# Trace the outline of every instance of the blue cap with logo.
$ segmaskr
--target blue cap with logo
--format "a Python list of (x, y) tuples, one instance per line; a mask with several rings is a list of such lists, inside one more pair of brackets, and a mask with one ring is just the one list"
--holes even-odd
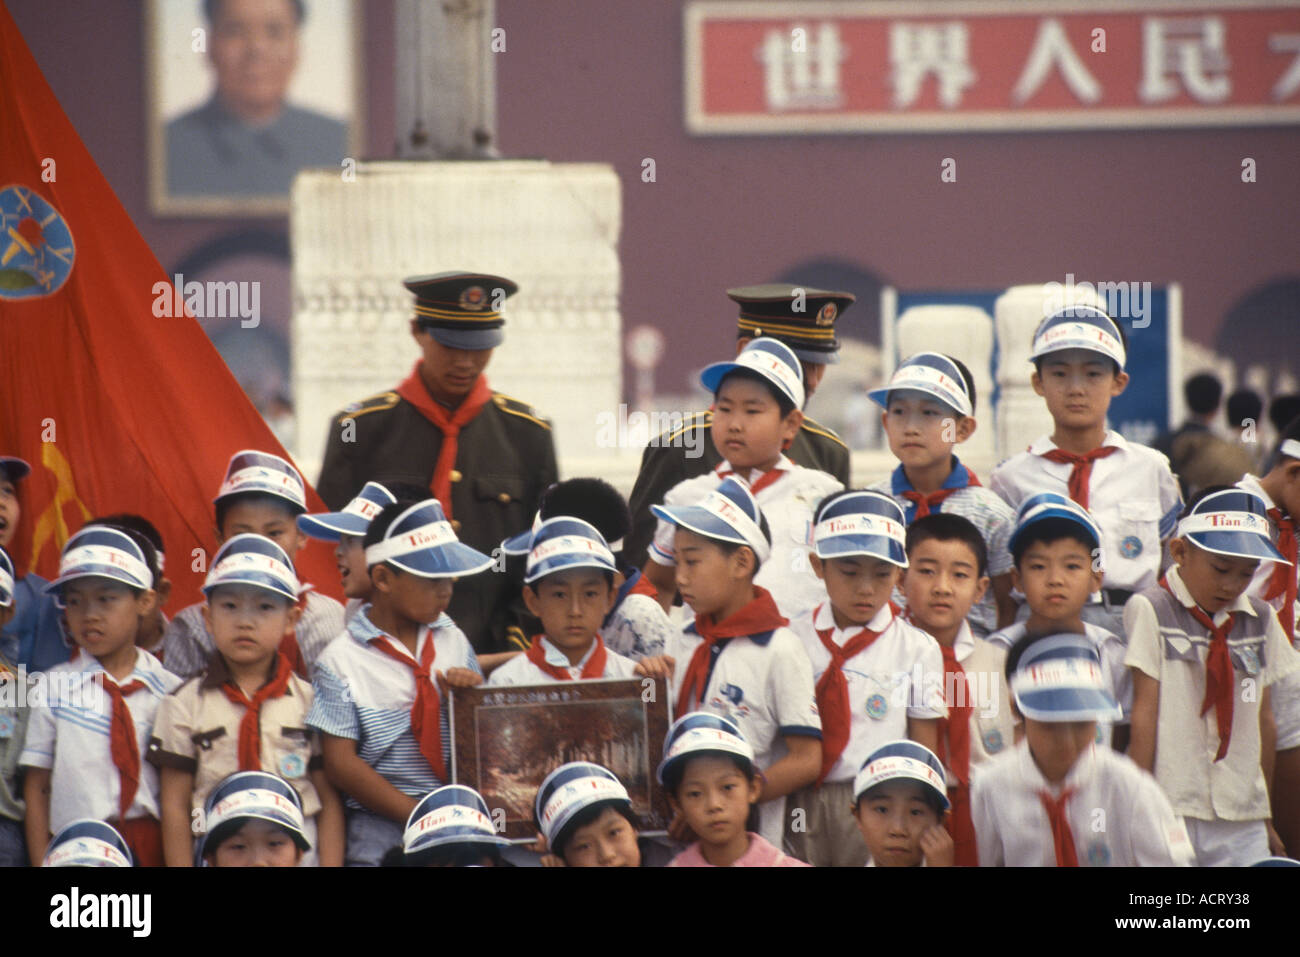
[(277, 775), (262, 771), (240, 771), (227, 776), (218, 783), (209, 794), (204, 807), (205, 832), (200, 841), (196, 856), (200, 861), (206, 852), (214, 852), (225, 838), (251, 820), (258, 820), (283, 827), (301, 850), (306, 851), (312, 849), (307, 837), (301, 800), (295, 788)]
[(299, 513), (306, 511), (306, 493), (303, 479), (295, 467), (284, 459), (272, 454), (255, 450), (244, 450), (234, 454), (228, 464), (226, 473), (214, 503), (231, 496), (248, 493), (259, 493), (281, 498)]
[(918, 782), (937, 797), (945, 811), (950, 808), (944, 768), (938, 757), (926, 747), (909, 740), (895, 740), (879, 747), (868, 756), (854, 780), (853, 793), (855, 804), (868, 791), (876, 786), (890, 781), (905, 780)]
[(1053, 353), (1076, 349), (1094, 352), (1113, 360), (1122, 371), (1126, 361), (1126, 352), (1117, 323), (1098, 307), (1080, 304), (1066, 307), (1045, 318), (1034, 333), (1031, 358), (1039, 359)]
[(735, 359), (711, 364), (702, 371), (700, 381), (709, 392), (716, 394), (724, 378), (733, 372), (746, 371), (756, 374), (767, 381), (789, 400), (798, 409), (802, 409), (805, 399), (805, 391), (802, 366), (798, 358), (790, 347), (777, 339), (765, 336), (749, 342)]
[(132, 536), (123, 531), (109, 526), (91, 525), (85, 527), (68, 539), (61, 555), (58, 578), (46, 585), (44, 590), (61, 600), (63, 587), (67, 582), (84, 578), (106, 578), (143, 591), (153, 588), (153, 574), (140, 547)]
[(1085, 535), (1091, 539), (1094, 548), (1099, 548), (1102, 540), (1101, 528), (1088, 512), (1075, 502), (1067, 497), (1054, 492), (1044, 492), (1028, 497), (1018, 509), (1015, 528), (1008, 542), (1008, 549), (1014, 552), (1019, 537), (1029, 528), (1043, 521), (1054, 519), (1063, 519), (1075, 523)]
[(375, 482), (367, 482), (359, 493), (340, 512), (315, 513), (298, 516), (297, 523), (299, 529), (312, 538), (330, 542), (338, 542), (343, 535), (364, 536), (371, 520), (387, 506), (396, 502), (396, 498), (382, 484)]
[(438, 501), (432, 498), (412, 505), (401, 512), (386, 529), (383, 539), (365, 548), (365, 559), (368, 567), (386, 562), (418, 576), (428, 578), (463, 577), (481, 572), (493, 566), (493, 559), (458, 540)]
[(300, 585), (290, 557), (279, 545), (270, 539), (254, 533), (242, 533), (225, 541), (219, 550), (207, 575), (201, 592), (210, 599), (213, 590), (219, 586), (238, 585), (249, 585), (272, 592), (293, 602), (298, 600)]
[(454, 844), (481, 844), (495, 846), (509, 845), (509, 841), (497, 833), (485, 801), (477, 791), (464, 785), (445, 785), (425, 795), (408, 817), (403, 834), (403, 850), (406, 855), (413, 855), (437, 847)]
[(698, 711), (689, 713), (673, 722), (667, 733), (661, 761), (657, 770), (658, 781), (663, 786), (669, 770), (695, 757), (710, 754), (725, 754), (739, 757), (748, 763), (751, 773), (754, 769), (754, 752), (737, 725), (728, 719), (711, 712)]
[(1038, 639), (1025, 649), (1010, 680), (1010, 691), (1021, 714), (1030, 719), (1042, 722), (1114, 721), (1123, 718), (1121, 709), (1107, 686), (1097, 648), (1086, 635), (1065, 633)]
[(1197, 502), (1186, 515), (1179, 520), (1176, 535), (1207, 551), (1229, 556), (1291, 564), (1273, 543), (1268, 509), (1263, 499), (1253, 492), (1236, 487), (1208, 494)]
[(631, 809), (631, 799), (625, 787), (613, 773), (598, 764), (578, 761), (565, 764), (557, 768), (546, 777), (539, 788), (535, 800), (535, 819), (550, 848), (559, 850), (567, 836), (566, 829), (580, 812), (598, 805), (616, 805)]
[(118, 831), (106, 822), (92, 819), (80, 819), (67, 824), (52, 838), (42, 861), (42, 867), (132, 867), (134, 858), (130, 849)]
[(908, 564), (906, 553), (906, 524), (903, 511), (891, 496), (876, 491), (856, 490), (839, 495), (819, 508), (815, 516), (813, 531), (813, 542), (816, 555), (822, 559), (856, 556), (873, 557), (906, 568)]
[(963, 417), (973, 414), (973, 403), (965, 379), (956, 363), (948, 356), (933, 352), (921, 352), (909, 358), (898, 366), (886, 387), (871, 390), (867, 393), (869, 398), (878, 405), (887, 409), (890, 393), (908, 391), (920, 392), (941, 402)]
[(651, 511), (654, 516), (672, 525), (687, 529), (707, 538), (750, 547), (761, 561), (766, 561), (771, 554), (771, 546), (761, 527), (762, 513), (747, 484), (735, 476), (728, 476), (700, 502), (692, 505), (674, 506), (651, 505)]
[(573, 517), (557, 516), (542, 522), (532, 534), (525, 570), (525, 583), (531, 584), (548, 575), (565, 569), (587, 567), (610, 572), (619, 571), (614, 557), (600, 532), (588, 522)]

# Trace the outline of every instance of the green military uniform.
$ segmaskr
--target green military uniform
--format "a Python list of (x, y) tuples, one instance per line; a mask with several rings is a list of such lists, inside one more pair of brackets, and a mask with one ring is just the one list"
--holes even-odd
[[(460, 431), (450, 478), (452, 528), (463, 542), (495, 558), (501, 541), (530, 526), (544, 490), (559, 479), (550, 424), (528, 404), (494, 391), (492, 397)], [(397, 392), (391, 390), (350, 405), (333, 418), (317, 491), (330, 509), (341, 510), (368, 481), (431, 486), (443, 438), (440, 428)], [(509, 295), (516, 287), (506, 279), (475, 274), (448, 273), (405, 281), (408, 288), (417, 293), (416, 318), (438, 341), (451, 348), (484, 349), (500, 343), (502, 319), (485, 305), (484, 289), (501, 288)], [(521, 575), (493, 569), (457, 581), (448, 613), (480, 654), (527, 648), (523, 625), (527, 617), (520, 593)]]
[[(740, 306), (737, 328), (738, 339), (746, 340), (768, 335), (788, 345), (803, 362), (817, 364), (837, 363), (839, 345), (835, 333), (835, 319), (856, 300), (853, 294), (785, 284), (767, 284), (727, 290), (727, 296)], [(657, 525), (649, 506), (662, 503), (666, 493), (678, 483), (714, 469), (723, 460), (711, 440), (712, 411), (703, 411), (687, 417), (681, 428), (660, 435), (644, 449), (639, 473), (629, 500), (633, 526), (624, 540), (623, 553), (627, 562), (638, 568), (643, 566)], [(807, 418), (785, 454), (797, 464), (829, 473), (850, 488), (849, 448), (834, 432)], [(687, 451), (703, 452), (695, 457), (688, 457)]]

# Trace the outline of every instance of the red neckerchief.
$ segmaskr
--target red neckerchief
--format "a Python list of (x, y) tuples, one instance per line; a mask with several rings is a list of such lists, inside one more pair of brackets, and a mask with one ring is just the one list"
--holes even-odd
[(938, 720), (938, 756), (958, 781), (949, 791), (952, 804), (952, 813), (948, 822), (948, 829), (953, 839), (957, 866), (978, 866), (978, 859), (974, 828), (970, 807), (970, 721), (973, 708), (970, 703), (964, 667), (956, 660), (954, 648), (940, 645), (944, 664), (945, 688), (962, 689), (963, 704), (959, 705), (949, 699), (947, 716)]
[(1284, 515), (1278, 507), (1268, 509), (1268, 515), (1279, 528), (1279, 535), (1276, 547), (1292, 565), (1275, 562), (1263, 596), (1269, 602), (1280, 596), (1284, 598), (1282, 607), (1278, 612), (1279, 622), (1291, 641), (1295, 643), (1295, 604), (1297, 596), (1297, 563), (1300, 559), (1300, 546), (1297, 542), (1295, 518)]
[[(816, 700), (822, 724), (823, 763), (816, 784), (820, 786), (829, 772), (838, 761), (849, 741), (851, 728), (851, 710), (847, 680), (843, 672), (843, 663), (869, 648), (892, 623), (892, 619), (879, 632), (863, 628), (842, 646), (836, 645), (832, 639), (834, 628), (814, 629), (819, 639), (830, 655), (830, 661), (815, 687)], [(898, 615), (898, 608), (890, 601), (891, 616)], [(815, 622), (817, 612), (815, 609), (813, 616)]]
[(450, 475), (456, 458), (459, 431), (473, 419), (491, 398), (492, 393), (485, 376), (480, 374), (467, 396), (455, 410), (448, 410), (432, 399), (420, 375), (420, 363), (417, 362), (411, 374), (399, 384), (395, 391), (441, 431), (443, 438), (430, 485), (432, 494), (441, 503), (448, 521), (452, 518), (451, 488)]
[(735, 613), (721, 622), (714, 623), (710, 616), (696, 615), (694, 627), (703, 640), (695, 650), (686, 670), (675, 707), (675, 718), (679, 718), (699, 706), (706, 690), (711, 649), (719, 640), (765, 633), (788, 624), (788, 620), (782, 616), (770, 594), (764, 587), (754, 585), (753, 590), (755, 597)]
[(645, 574), (640, 574), (627, 594), (629, 595), (646, 595), (657, 600), (658, 596), (658, 590)]
[(913, 520), (925, 517), (938, 509), (946, 498), (964, 488), (982, 486), (975, 473), (967, 467), (961, 466), (967, 473), (967, 484), (963, 486), (942, 488), (930, 493), (922, 493), (912, 489), (905, 490), (900, 493), (903, 498), (916, 504), (916, 509)]
[(756, 497), (760, 492), (782, 478), (787, 470), (781, 469), (781, 464), (779, 461), (776, 466), (764, 472), (757, 480), (750, 484), (748, 478), (731, 469), (722, 470), (717, 472), (719, 479), (734, 475), (746, 482), (752, 495)]
[[(534, 635), (526, 652), (527, 659), (545, 673), (559, 681), (569, 681), (573, 680), (567, 668), (555, 666), (546, 661), (545, 654), (541, 641), (543, 634)], [(608, 657), (606, 648), (598, 632), (595, 637), (595, 647), (584, 666), (577, 680), (588, 680), (600, 678), (604, 675)]]
[(1087, 511), (1089, 504), (1089, 489), (1093, 462), (1097, 459), (1106, 457), (1119, 450), (1116, 446), (1102, 446), (1083, 454), (1079, 454), (1056, 448), (1049, 450), (1041, 455), (1048, 460), (1058, 464), (1070, 464), (1072, 468), (1068, 481), (1068, 493), (1070, 498)]
[[(1203, 717), (1213, 706), (1220, 741), (1215, 761), (1221, 760), (1227, 753), (1230, 741), (1234, 706), (1234, 692), (1233, 667), (1228, 650), (1227, 635), (1231, 632), (1235, 622), (1235, 612), (1230, 612), (1224, 624), (1219, 627), (1215, 626), (1212, 619), (1199, 605), (1193, 604), (1188, 610), (1192, 617), (1208, 631), (1211, 639), (1209, 651), (1206, 660), (1206, 688), (1200, 712)], [(1162, 576), (1159, 582), (1160, 586), (1173, 595), (1166, 579)]]
[(1048, 791), (1039, 791), (1039, 798), (1048, 816), (1052, 832), (1057, 867), (1078, 867), (1077, 855), (1072, 831), (1065, 813), (1065, 804), (1076, 792), (1072, 789), (1065, 789), (1059, 798), (1053, 798)]
[(246, 709), (239, 726), (238, 759), (240, 771), (260, 771), (260, 708), (265, 701), (285, 694), (292, 671), (291, 662), (283, 655), (278, 654), (274, 677), (255, 692), (250, 701), (245, 692), (232, 680), (221, 685), (221, 691), (232, 704), (243, 705)]
[(147, 687), (139, 678), (119, 686), (104, 672), (98, 672), (96, 678), (111, 700), (110, 751), (112, 760), (119, 773), (120, 784), (118, 821), (125, 821), (138, 789), (140, 780), (141, 762), (133, 719), (124, 698)]
[(446, 782), (448, 778), (441, 743), (440, 714), (440, 698), (437, 687), (432, 677), (432, 667), (436, 654), (434, 632), (430, 629), (420, 656), (418, 666), (412, 658), (392, 645), (386, 635), (370, 639), (370, 644), (377, 650), (400, 662), (413, 672), (417, 694), (410, 713), (411, 730), (419, 744), (419, 749), (434, 771), (440, 781)]

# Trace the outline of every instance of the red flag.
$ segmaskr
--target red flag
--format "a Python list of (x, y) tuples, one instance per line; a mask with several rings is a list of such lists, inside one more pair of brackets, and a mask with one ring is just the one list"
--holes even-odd
[[(165, 545), (167, 575), (173, 582), (172, 611), (196, 600), (208, 562), (215, 553), (213, 500), (231, 453), (251, 447), (288, 457), (191, 315), (154, 307), (173, 298), (172, 286), (56, 100), (7, 9), (0, 2), (0, 390), (0, 454), (18, 455), (31, 463), (33, 473), (19, 484), (23, 514), (12, 551), (17, 564), (52, 579), (63, 542), (91, 516), (126, 511), (141, 514), (158, 526)], [(315, 542), (297, 556), (301, 576), (322, 591), (340, 598), (338, 577), (329, 547)], [(309, 486), (308, 508), (323, 511), (323, 503)]]

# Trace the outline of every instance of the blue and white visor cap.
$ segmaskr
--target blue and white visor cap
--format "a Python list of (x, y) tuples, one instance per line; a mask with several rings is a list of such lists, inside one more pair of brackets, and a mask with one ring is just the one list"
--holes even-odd
[(1046, 318), (1039, 326), (1034, 335), (1031, 358), (1037, 359), (1052, 353), (1075, 349), (1079, 349), (1098, 353), (1116, 362), (1122, 370), (1126, 361), (1126, 352), (1116, 324), (1106, 313), (1095, 307), (1081, 304), (1067, 307)]
[(58, 577), (45, 586), (45, 591), (61, 595), (63, 585), (72, 580), (90, 577), (107, 578), (140, 590), (152, 589), (152, 572), (140, 547), (132, 537), (123, 531), (106, 526), (91, 525), (84, 528), (68, 539), (61, 556)]
[(535, 800), (536, 821), (546, 839), (548, 846), (555, 848), (556, 840), (575, 817), (585, 809), (599, 804), (620, 803), (630, 808), (631, 800), (626, 788), (612, 772), (597, 764), (586, 762), (570, 762), (552, 771), (541, 784)]
[(907, 359), (896, 369), (887, 387), (870, 390), (867, 396), (879, 406), (887, 409), (890, 392), (906, 390), (924, 393), (943, 403), (963, 416), (973, 415), (971, 399), (964, 378), (955, 363), (947, 356), (931, 352), (921, 352)]
[(533, 534), (526, 564), (524, 582), (530, 584), (549, 574), (571, 568), (589, 567), (611, 572), (618, 570), (614, 557), (603, 537), (595, 527), (580, 519), (564, 516), (556, 516), (542, 522)]
[(398, 515), (386, 531), (384, 539), (365, 548), (365, 559), (368, 566), (389, 563), (418, 576), (429, 578), (461, 577), (481, 572), (493, 566), (492, 558), (459, 541), (446, 517), (437, 499), (428, 499), (411, 506)]
[(777, 339), (763, 336), (748, 343), (735, 360), (710, 364), (701, 373), (700, 381), (710, 393), (716, 394), (724, 377), (737, 370), (747, 370), (758, 374), (770, 382), (794, 404), (795, 408), (802, 410), (805, 400), (802, 364), (791, 348)]
[(422, 798), (407, 820), (403, 835), (403, 852), (409, 855), (443, 845), (473, 843), (502, 846), (511, 843), (497, 833), (485, 802), (478, 792), (463, 785), (447, 785), (434, 790)]
[(1280, 445), (1278, 451), (1279, 456), (1300, 459), (1300, 442), (1295, 439), (1287, 438)]
[(246, 493), (261, 493), (280, 497), (302, 511), (306, 510), (305, 486), (300, 474), (289, 462), (275, 455), (255, 450), (245, 450), (233, 454), (227, 467), (226, 474), (214, 503), (228, 496)]
[(396, 502), (396, 498), (381, 484), (374, 482), (367, 482), (361, 491), (339, 512), (333, 512), (302, 515), (297, 518), (298, 528), (312, 538), (337, 543), (343, 535), (364, 536), (371, 520), (381, 512), (383, 508)]
[(535, 515), (533, 523), (530, 529), (503, 540), (501, 546), (503, 552), (512, 557), (526, 556), (531, 549), (533, 535), (540, 527), (543, 521), (540, 510)]
[(15, 587), (15, 574), (12, 562), (8, 554), (4, 549), (0, 547), (0, 607), (10, 607), (13, 603)]
[(908, 740), (896, 740), (880, 747), (871, 753), (862, 766), (854, 781), (853, 793), (855, 803), (873, 787), (893, 780), (905, 780), (916, 781), (928, 788), (939, 798), (945, 811), (950, 808), (944, 768), (938, 757), (924, 746)]
[(294, 602), (298, 600), (300, 585), (290, 557), (280, 546), (270, 539), (254, 533), (242, 533), (227, 540), (219, 550), (207, 575), (202, 590), (208, 598), (216, 587), (226, 585), (249, 585), (272, 592)]
[(657, 778), (660, 785), (664, 785), (667, 769), (700, 754), (721, 753), (736, 755), (746, 760), (754, 768), (754, 751), (736, 725), (729, 720), (710, 712), (691, 712), (672, 723), (666, 736), (663, 757), (657, 770)]
[(1273, 544), (1266, 503), (1254, 492), (1234, 488), (1210, 494), (1196, 503), (1191, 512), (1179, 521), (1176, 536), (1189, 540), (1204, 550), (1229, 556), (1272, 561), (1291, 564)]
[(837, 498), (818, 512), (813, 530), (813, 541), (816, 555), (822, 559), (855, 556), (873, 557), (906, 568), (908, 564), (905, 547), (906, 527), (904, 513), (890, 496), (877, 492), (864, 490), (850, 493)]
[(1119, 720), (1123, 713), (1107, 687), (1098, 652), (1090, 639), (1085, 635), (1061, 634), (1038, 640), (1024, 652), (1011, 679), (1010, 689), (1018, 709), (1026, 718), (1043, 722), (1070, 722)]
[(299, 847), (306, 852), (311, 846), (306, 834), (301, 799), (293, 786), (276, 775), (261, 771), (242, 771), (229, 775), (217, 784), (205, 802), (204, 817), (205, 832), (196, 855), (201, 859), (205, 852), (208, 841), (222, 826), (245, 820), (260, 820), (285, 828)]
[(1259, 860), (1249, 866), (1253, 867), (1300, 867), (1300, 861), (1287, 857), (1272, 856)]
[(762, 562), (770, 557), (771, 547), (760, 526), (761, 511), (745, 483), (734, 476), (728, 476), (698, 504), (683, 506), (651, 506), (652, 515), (672, 525), (690, 530), (707, 538), (749, 546)]
[(1067, 497), (1054, 492), (1043, 492), (1027, 498), (1018, 509), (1015, 528), (1008, 542), (1008, 549), (1013, 551), (1020, 534), (1037, 523), (1052, 519), (1065, 519), (1076, 523), (1086, 535), (1092, 539), (1095, 548), (1099, 548), (1102, 541), (1101, 529), (1089, 512)]
[(29, 475), (31, 470), (29, 463), (19, 457), (0, 456), (0, 475), (4, 475), (12, 482), (17, 482)]
[(92, 819), (81, 819), (69, 823), (54, 836), (42, 861), (42, 867), (133, 867), (133, 858), (128, 846), (117, 830), (107, 823)]

